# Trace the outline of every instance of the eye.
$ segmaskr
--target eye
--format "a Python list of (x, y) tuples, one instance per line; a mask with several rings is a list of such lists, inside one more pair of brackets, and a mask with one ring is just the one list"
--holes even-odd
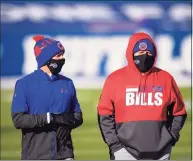
[(57, 54), (57, 57), (59, 57), (63, 56), (63, 54)]

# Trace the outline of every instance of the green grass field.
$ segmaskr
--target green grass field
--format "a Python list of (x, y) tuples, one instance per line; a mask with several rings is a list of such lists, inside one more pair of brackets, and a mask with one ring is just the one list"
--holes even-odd
[[(97, 117), (96, 108), (100, 94), (100, 90), (78, 90), (77, 93), (80, 104), (83, 112), (84, 122), (82, 126), (77, 129), (73, 131), (72, 135), (75, 149), (75, 160), (105, 160), (109, 159), (107, 146), (104, 143), (100, 134), (97, 122)], [(3, 90), (1, 92), (1, 159), (6, 160), (6, 159), (13, 160), (20, 159), (21, 147), (21, 135), (20, 130), (16, 130), (13, 126), (11, 118), (11, 102), (13, 91)], [(184, 128), (181, 132), (181, 136), (180, 140), (173, 149), (172, 154), (172, 160), (182, 159), (191, 160), (191, 114), (189, 108), (188, 113), (188, 117)], [(191, 89), (189, 88), (182, 88), (181, 91), (185, 101), (190, 101), (191, 97), (190, 95)]]

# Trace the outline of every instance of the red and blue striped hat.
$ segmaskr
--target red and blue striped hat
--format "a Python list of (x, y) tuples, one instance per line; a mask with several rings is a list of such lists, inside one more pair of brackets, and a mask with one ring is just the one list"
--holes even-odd
[(61, 41), (57, 41), (51, 38), (45, 38), (44, 36), (38, 35), (39, 36), (34, 36), (33, 38), (36, 42), (35, 46), (34, 47), (34, 51), (38, 65), (38, 69), (39, 68), (43, 66), (53, 57), (60, 52), (65, 52), (65, 50), (63, 46), (60, 42)]

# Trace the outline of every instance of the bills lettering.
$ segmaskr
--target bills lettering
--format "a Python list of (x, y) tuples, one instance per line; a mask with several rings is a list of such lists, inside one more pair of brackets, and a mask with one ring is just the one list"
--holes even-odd
[(127, 88), (126, 91), (126, 106), (138, 105), (139, 106), (158, 106), (162, 105), (163, 101), (163, 93), (161, 92), (138, 92), (138, 88)]

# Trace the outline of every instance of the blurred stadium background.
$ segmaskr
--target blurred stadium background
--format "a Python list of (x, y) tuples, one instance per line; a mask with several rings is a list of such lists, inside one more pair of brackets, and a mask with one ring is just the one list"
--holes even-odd
[(96, 107), (104, 81), (107, 75), (113, 71), (125, 65), (126, 65), (125, 52), (130, 35), (139, 31), (144, 31), (150, 34), (156, 42), (158, 46), (158, 60), (156, 65), (166, 70), (172, 74), (176, 80), (179, 86), (185, 101), (188, 114), (188, 118), (184, 128), (181, 132), (181, 139), (173, 149), (172, 155), (172, 159), (191, 159), (191, 65), (191, 1), (161, 1), (143, 2), (139, 1), (121, 2), (59, 2), (1, 2), (1, 159), (20, 159), (21, 143), (21, 136), (20, 131), (15, 129), (12, 124), (10, 113), (13, 90), (16, 79), (36, 70), (36, 63), (33, 51), (34, 42), (31, 37), (38, 34), (52, 37), (61, 41), (66, 49), (66, 62), (61, 73), (73, 79), (76, 87), (78, 88), (78, 98), (84, 114), (84, 122), (83, 126), (73, 131), (73, 135), (76, 159), (80, 160), (109, 159), (107, 146), (103, 143), (97, 124), (97, 118)]

